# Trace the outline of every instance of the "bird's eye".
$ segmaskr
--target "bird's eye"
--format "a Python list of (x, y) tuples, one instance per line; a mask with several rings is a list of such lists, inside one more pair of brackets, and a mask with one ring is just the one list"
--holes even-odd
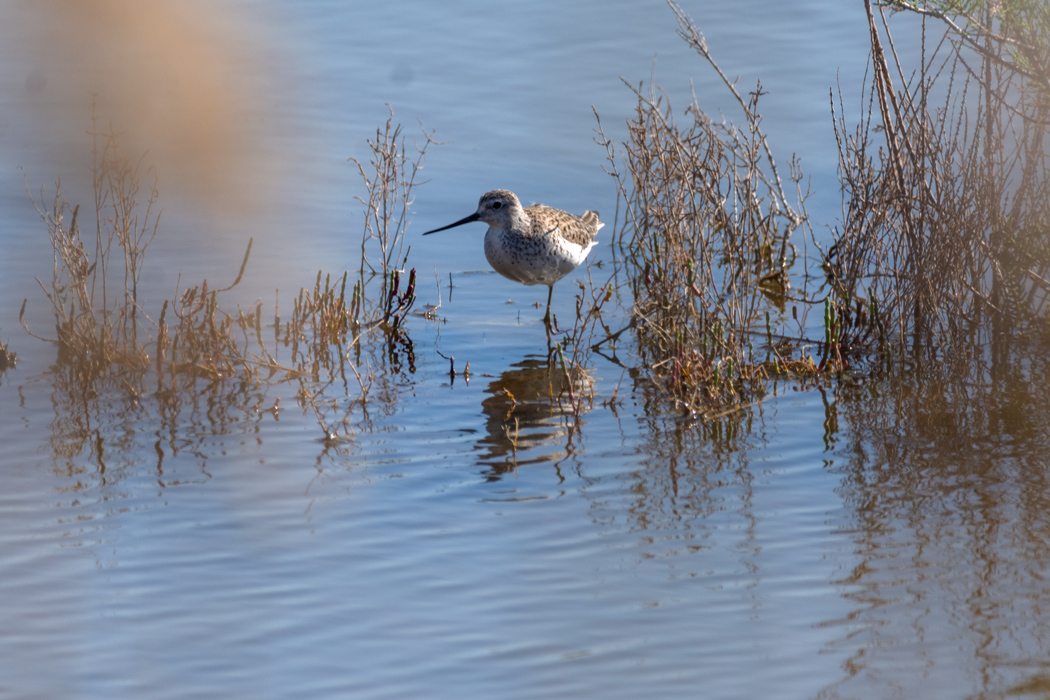
[(493, 202), (492, 207), (494, 209), (500, 209), (502, 206), (502, 202), (497, 200), (497, 201)]

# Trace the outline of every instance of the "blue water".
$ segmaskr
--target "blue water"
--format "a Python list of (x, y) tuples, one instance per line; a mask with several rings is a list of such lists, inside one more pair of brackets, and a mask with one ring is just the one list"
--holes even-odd
[[(779, 384), (754, 408), (707, 422), (687, 422), (665, 406), (651, 382), (596, 354), (589, 359), (595, 397), (577, 420), (547, 397), (533, 370), (547, 352), (541, 321), (545, 290), (518, 286), (488, 271), (474, 226), (423, 239), (415, 234), (472, 213), (481, 192), (498, 187), (571, 211), (596, 208), (611, 222), (617, 195), (594, 135), (596, 109), (609, 135), (621, 140), (635, 101), (620, 76), (635, 84), (654, 75), (682, 114), (693, 93), (707, 112), (738, 118), (721, 82), (675, 35), (674, 14), (660, 2), (403, 3), (230, 2), (205, 9), (205, 29), (224, 40), (238, 79), (223, 84), (247, 95), (242, 122), (260, 160), (240, 172), (260, 196), (247, 207), (218, 183), (206, 191), (161, 170), (162, 230), (148, 260), (141, 304), (152, 313), (179, 285), (232, 282), (249, 235), (256, 240), (245, 280), (228, 298), (288, 315), (294, 294), (317, 274), (357, 268), (364, 190), (349, 157), (368, 159), (367, 143), (392, 110), (407, 135), (434, 130), (408, 233), (420, 304), (441, 304), (438, 321), (410, 318), (411, 353), (367, 346), (360, 362), (369, 400), (360, 404), (358, 380), (338, 378), (315, 408), (296, 401), (296, 382), (188, 396), (174, 415), (149, 397), (70, 396), (49, 371), (55, 351), (21, 331), (17, 315), (24, 297), (31, 328), (47, 336), (53, 321), (34, 277), (50, 280), (50, 245), (21, 185), (23, 165), (31, 191), (61, 175), (69, 196), (86, 195), (84, 154), (68, 150), (83, 134), (87, 112), (72, 114), (75, 136), (35, 111), (58, 85), (57, 68), (27, 48), (6, 50), (0, 77), (8, 88), (0, 134), (0, 338), (21, 354), (19, 366), (0, 377), (0, 698), (329, 697), (683, 698), (994, 697), (1045, 693), (1043, 505), (1048, 491), (1036, 480), (1045, 429), (1018, 431), (1016, 450), (982, 448), (997, 427), (915, 435), (901, 387)], [(840, 80), (848, 107), (859, 110), (867, 43), (862, 4), (753, 2), (685, 3), (726, 73), (746, 92), (762, 78), (764, 123), (783, 162), (796, 151), (813, 178), (813, 224), (835, 224), (839, 199), (827, 91)], [(603, 244), (583, 269), (555, 289), (555, 313), (570, 318), (579, 279), (600, 285), (611, 273), (611, 249)], [(511, 412), (521, 418), (516, 452), (505, 433)], [(452, 378), (442, 352), (472, 374)], [(953, 451), (966, 439), (979, 446), (971, 456)]]
[[(395, 697), (597, 695), (628, 698), (658, 688), (667, 695), (689, 695), (704, 686), (730, 697), (756, 693), (809, 696), (837, 674), (838, 655), (821, 654), (836, 633), (817, 625), (847, 615), (850, 607), (830, 582), (850, 540), (828, 530), (840, 507), (813, 447), (784, 448), (780, 433), (805, 432), (823, 411), (812, 395), (790, 393), (767, 400), (752, 449), (732, 455), (697, 447), (670, 464), (628, 406), (618, 419), (602, 409), (586, 415), (578, 435), (570, 438), (558, 421), (514, 462), (491, 458), (481, 405), (491, 378), (449, 384), (436, 364), (427, 362), (391, 413), (347, 444), (326, 449), (312, 420), (296, 409), (241, 419), (216, 436), (208, 425), (180, 427), (178, 448), (143, 421), (124, 455), (109, 458), (105, 475), (80, 459), (64, 460), (31, 453), (9, 461), (12, 498), (2, 504), (5, 566), (3, 620), (4, 690), (45, 695), (187, 697), (229, 688), (240, 697), (334, 696)], [(4, 431), (4, 444), (31, 444), (49, 433), (47, 410), (22, 409), (29, 426)], [(472, 367), (515, 359), (501, 343)], [(741, 663), (757, 663), (756, 671), (742, 675)]]

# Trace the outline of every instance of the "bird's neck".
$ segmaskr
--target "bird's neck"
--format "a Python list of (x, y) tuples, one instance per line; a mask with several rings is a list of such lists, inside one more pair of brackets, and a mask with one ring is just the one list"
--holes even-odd
[(526, 211), (522, 208), (516, 208), (510, 212), (509, 223), (509, 229), (518, 231), (525, 232), (530, 231), (531, 225), (531, 219)]

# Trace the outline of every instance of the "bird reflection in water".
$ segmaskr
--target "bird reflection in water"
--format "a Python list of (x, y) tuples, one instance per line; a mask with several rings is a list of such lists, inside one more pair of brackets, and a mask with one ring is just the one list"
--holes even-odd
[(487, 479), (494, 481), (520, 466), (550, 462), (559, 463), (572, 454), (577, 413), (588, 409), (587, 401), (580, 402), (579, 397), (590, 391), (590, 379), (582, 368), (571, 366), (566, 370), (559, 364), (549, 364), (545, 358), (527, 357), (490, 382), (486, 390), (488, 397), (482, 401), (482, 409), (487, 418), (485, 436), (478, 440), (477, 449), (481, 451), (477, 463), (488, 468)]

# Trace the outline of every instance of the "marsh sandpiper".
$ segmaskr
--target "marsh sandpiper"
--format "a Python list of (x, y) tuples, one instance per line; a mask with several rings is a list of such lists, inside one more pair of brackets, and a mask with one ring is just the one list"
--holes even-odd
[(515, 194), (507, 190), (493, 190), (482, 195), (475, 213), (446, 226), (428, 231), (422, 235), (427, 235), (476, 221), (487, 223), (489, 227), (484, 239), (484, 249), (487, 260), (494, 270), (508, 279), (528, 285), (543, 284), (549, 286), (545, 323), (550, 323), (550, 306), (554, 284), (571, 272), (581, 263), (596, 244), (596, 234), (603, 225), (596, 211), (586, 211), (580, 216), (539, 204), (523, 207)]

